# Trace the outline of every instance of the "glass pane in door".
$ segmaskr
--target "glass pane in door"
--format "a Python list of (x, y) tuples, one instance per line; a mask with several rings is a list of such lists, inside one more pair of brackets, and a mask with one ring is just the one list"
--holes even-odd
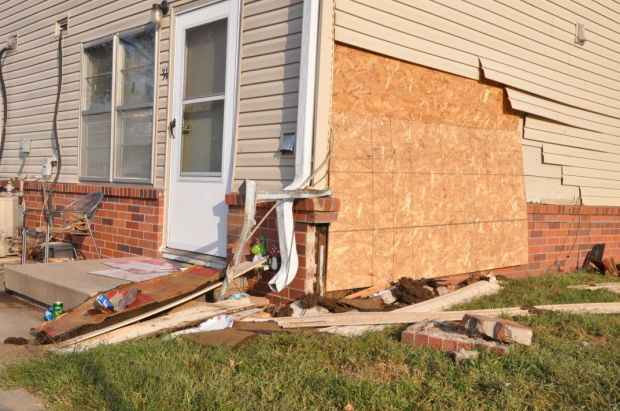
[(183, 107), (182, 149), (181, 158), (181, 175), (190, 176), (211, 176), (216, 177), (221, 176), (224, 99), (186, 104)]
[(184, 99), (193, 99), (223, 94), (225, 87), (225, 77), (227, 42), (227, 19), (216, 21), (186, 30), (186, 46), (185, 55), (186, 71), (185, 76)]

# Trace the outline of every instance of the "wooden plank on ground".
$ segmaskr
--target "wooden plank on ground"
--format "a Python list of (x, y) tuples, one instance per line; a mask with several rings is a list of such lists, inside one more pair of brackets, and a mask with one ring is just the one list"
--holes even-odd
[(606, 289), (616, 293), (620, 293), (620, 282), (616, 282), (614, 283), (602, 283), (587, 285), (579, 285), (569, 286), (569, 288), (588, 290), (595, 291), (593, 290)]
[[(350, 325), (371, 325), (392, 324), (413, 323), (427, 320), (448, 321), (458, 321), (466, 314), (472, 314), (492, 316), (504, 315), (516, 316), (529, 314), (529, 310), (521, 307), (509, 307), (508, 308), (456, 311), (434, 312), (400, 312), (396, 311), (388, 312), (365, 312), (330, 314), (315, 316), (274, 318), (273, 321), (283, 328), (322, 327)], [(620, 302), (607, 303), (564, 304), (554, 305), (546, 305), (536, 306), (535, 309), (540, 310), (579, 313), (607, 313), (611, 314), (620, 313)]]
[[(74, 349), (87, 349), (102, 344), (115, 344), (138, 338), (146, 337), (193, 326), (210, 318), (219, 315), (229, 314), (252, 307), (252, 303), (248, 298), (231, 300), (214, 303), (199, 302), (182, 310), (177, 311), (142, 322), (135, 323), (83, 341), (68, 346), (64, 345), (62, 351), (66, 351)], [(52, 350), (57, 347), (51, 346)]]
[(394, 310), (400, 312), (421, 312), (442, 311), (454, 305), (467, 302), (480, 297), (498, 293), (501, 289), (500, 284), (496, 281), (479, 281), (472, 284), (468, 285), (453, 292), (440, 296), (415, 304)]
[(348, 299), (363, 298), (367, 297), (375, 293), (386, 289), (390, 287), (389, 282), (385, 281), (379, 284), (359, 291), (346, 296), (344, 298)]
[[(219, 282), (214, 284), (210, 285), (184, 297), (162, 306), (111, 325), (88, 333), (77, 336), (60, 343), (56, 344), (57, 349), (72, 345), (78, 342), (83, 341), (139, 321), (168, 310), (202, 295), (221, 286), (224, 282)], [(245, 262), (237, 265), (232, 277), (236, 278), (259, 266), (264, 263), (266, 259), (261, 259), (260, 261), (254, 262)], [(128, 285), (136, 285), (137, 283)]]
[[(398, 312), (432, 312), (444, 310), (456, 304), (466, 302), (476, 298), (496, 293), (502, 288), (497, 281), (478, 281), (478, 282), (468, 285), (453, 292), (395, 310)], [(352, 324), (347, 324), (344, 326), (334, 326), (324, 331), (332, 333), (351, 336), (363, 334), (363, 333), (377, 328), (372, 325), (364, 325), (356, 326)]]

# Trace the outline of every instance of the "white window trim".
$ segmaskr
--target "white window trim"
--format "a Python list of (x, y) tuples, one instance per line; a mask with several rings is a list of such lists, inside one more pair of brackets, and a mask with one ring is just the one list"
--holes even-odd
[[(122, 31), (91, 41), (81, 43), (80, 83), (79, 142), (78, 146), (79, 160), (79, 181), (87, 181), (109, 183), (124, 183), (146, 185), (153, 185), (156, 172), (157, 118), (159, 51), (159, 28), (149, 24)], [(149, 179), (121, 177), (115, 177), (117, 166), (115, 161), (117, 144), (116, 124), (118, 113), (116, 102), (116, 96), (120, 85), (117, 81), (119, 42), (119, 38), (128, 35), (144, 32), (153, 29), (154, 37), (154, 45), (153, 95), (152, 106), (153, 113), (152, 124), (151, 155), (151, 170)], [(86, 91), (85, 76), (85, 66), (86, 62), (84, 50), (95, 45), (106, 43), (111, 41), (113, 45), (112, 65), (111, 116), (110, 147), (109, 160), (110, 164), (108, 177), (96, 177), (84, 175), (84, 142), (83, 115), (97, 114), (97, 111), (88, 111), (82, 110)], [(130, 108), (139, 108), (138, 105)]]

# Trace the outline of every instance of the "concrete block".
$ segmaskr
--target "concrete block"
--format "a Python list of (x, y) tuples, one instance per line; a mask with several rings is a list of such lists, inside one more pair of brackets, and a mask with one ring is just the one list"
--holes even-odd
[(411, 325), (401, 334), (401, 342), (408, 344), (427, 347), (433, 349), (453, 352), (461, 350), (482, 349), (486, 349), (500, 356), (504, 355), (510, 350), (510, 345), (500, 342), (486, 340), (469, 336), (466, 331), (458, 326), (451, 323), (439, 322), (423, 322)]
[(478, 315), (472, 315), (466, 314), (460, 322), (460, 326), (470, 335), (481, 335), (489, 337), (499, 341), (510, 342), (514, 342), (530, 346), (533, 334), (531, 329), (513, 321), (493, 317)]

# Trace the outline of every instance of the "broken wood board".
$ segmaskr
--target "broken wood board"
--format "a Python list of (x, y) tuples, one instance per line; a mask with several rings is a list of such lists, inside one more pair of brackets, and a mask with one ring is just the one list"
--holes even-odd
[[(138, 338), (161, 334), (169, 331), (173, 331), (190, 327), (202, 322), (214, 316), (234, 313), (253, 306), (251, 301), (246, 298), (234, 300), (227, 300), (215, 303), (197, 302), (183, 310), (173, 312), (148, 320), (132, 324), (94, 337), (87, 340), (78, 341), (73, 344), (62, 344), (62, 351), (77, 349), (87, 349), (102, 344), (115, 344)], [(60, 348), (56, 346), (52, 348)]]
[[(456, 321), (461, 319), (465, 314), (495, 316), (504, 315), (515, 316), (528, 315), (531, 310), (521, 307), (511, 307), (507, 308), (457, 311), (431, 312), (402, 312), (395, 311), (378, 313), (366, 312), (327, 314), (317, 316), (272, 318), (278, 325), (284, 328), (315, 327), (320, 327), (360, 325), (372, 325), (413, 323), (427, 320), (446, 321)], [(536, 306), (535, 310), (580, 313), (598, 313), (609, 314), (620, 313), (620, 302), (608, 303), (565, 304)]]
[(592, 290), (606, 289), (613, 292), (618, 293), (620, 293), (620, 282), (617, 282), (613, 283), (602, 283), (587, 285), (578, 285), (570, 286), (567, 288), (581, 289), (594, 291)]
[(379, 284), (356, 292), (343, 297), (347, 299), (363, 298), (367, 297), (377, 292), (390, 288), (390, 282), (384, 281)]
[[(470, 301), (476, 298), (497, 293), (501, 290), (500, 284), (496, 281), (478, 281), (478, 282), (468, 285), (453, 292), (395, 310), (391, 312), (431, 312), (442, 311), (454, 305)], [(355, 326), (351, 324), (345, 324), (346, 329), (339, 330), (337, 326), (325, 331), (337, 334), (346, 335), (359, 335), (372, 329), (365, 329), (366, 325), (359, 326)]]
[[(150, 311), (132, 312), (133, 316), (116, 317), (119, 321), (111, 324), (103, 322), (104, 318), (93, 331), (81, 333), (74, 337), (56, 345), (58, 349), (108, 332), (125, 326), (168, 310), (202, 295), (221, 286), (223, 282), (219, 282), (199, 289), (191, 294), (183, 296), (165, 304), (154, 307), (149, 305)], [(254, 262), (246, 262), (239, 264), (233, 274), (233, 278), (236, 278), (259, 266), (264, 263), (265, 259)], [(45, 323), (40, 327), (41, 331), (49, 323), (61, 319), (70, 313), (64, 315)], [(136, 287), (141, 288), (139, 283), (133, 283), (122, 287)], [(88, 304), (92, 304), (91, 299), (77, 308), (79, 308)], [(191, 272), (191, 268), (180, 273), (186, 273)], [(146, 281), (148, 282), (161, 280), (162, 278)], [(199, 268), (214, 271), (213, 269), (201, 267)], [(124, 314), (128, 312), (127, 310), (118, 314)], [(218, 276), (222, 273), (218, 272)]]

